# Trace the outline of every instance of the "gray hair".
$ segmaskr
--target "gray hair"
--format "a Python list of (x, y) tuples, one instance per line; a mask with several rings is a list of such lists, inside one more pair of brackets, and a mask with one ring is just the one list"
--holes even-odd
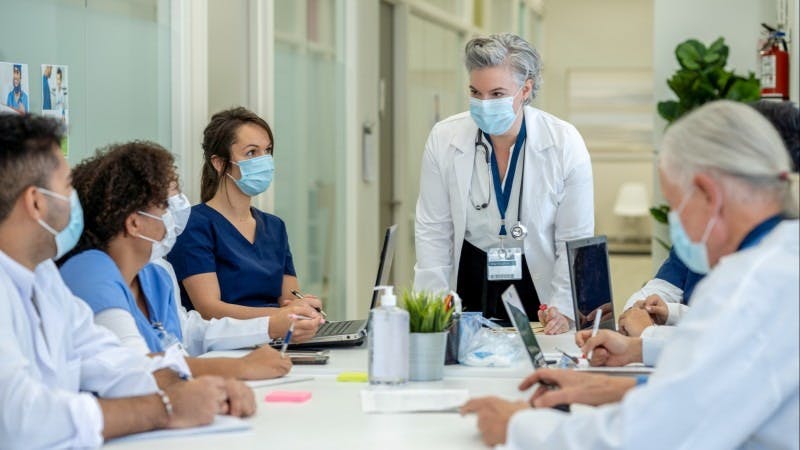
[(740, 196), (759, 197), (753, 201), (775, 201), (783, 205), (783, 214), (794, 219), (798, 214), (798, 204), (792, 181), (797, 175), (791, 174), (791, 161), (780, 135), (764, 116), (745, 104), (724, 100), (707, 103), (671, 125), (664, 136), (660, 156), (660, 167), (684, 189), (688, 188), (694, 175), (699, 172), (709, 172), (722, 182), (726, 192)]
[(510, 67), (517, 81), (521, 85), (530, 79), (533, 83), (533, 88), (530, 95), (525, 103), (529, 104), (536, 94), (541, 85), (542, 79), (541, 75), (542, 63), (539, 53), (526, 41), (517, 35), (508, 33), (490, 35), (486, 37), (477, 37), (470, 40), (465, 46), (465, 65), (468, 72), (478, 69), (506, 65)]

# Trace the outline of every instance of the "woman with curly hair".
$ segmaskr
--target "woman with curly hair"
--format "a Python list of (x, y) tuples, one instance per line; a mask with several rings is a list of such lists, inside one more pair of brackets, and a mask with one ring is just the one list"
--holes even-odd
[[(73, 184), (84, 207), (85, 229), (78, 244), (61, 268), (62, 277), (74, 294), (88, 303), (95, 313), (95, 322), (108, 328), (120, 338), (124, 345), (152, 354), (168, 351), (175, 344), (185, 342), (189, 348), (198, 348), (195, 341), (212, 342), (220, 327), (213, 323), (199, 323), (181, 316), (176, 305), (173, 282), (165, 268), (154, 263), (163, 257), (175, 241), (176, 230), (186, 224), (175, 224), (175, 216), (183, 216), (176, 205), (181, 203), (173, 156), (160, 145), (148, 142), (132, 142), (107, 147), (73, 169)], [(281, 376), (289, 371), (292, 364), (269, 346), (258, 349), (241, 358), (186, 358), (189, 367), (194, 375), (211, 374), (247, 379), (261, 379)], [(239, 328), (241, 334), (251, 333), (254, 325), (261, 328), (258, 332), (261, 343), (269, 340), (268, 334), (284, 332), (291, 318), (285, 317), (283, 326), (267, 321), (234, 321), (227, 324), (227, 330)], [(225, 348), (226, 339), (217, 339), (220, 348)]]
[[(168, 257), (180, 282), (183, 306), (196, 309), (205, 318), (235, 317), (241, 319), (277, 314), (282, 310), (306, 304), (321, 312), (321, 302), (315, 297), (306, 295), (304, 299), (296, 299), (293, 293), (299, 290), (285, 223), (280, 218), (251, 207), (252, 199), (266, 190), (271, 183), (274, 170), (273, 156), (274, 142), (271, 128), (261, 117), (241, 106), (215, 113), (204, 131), (203, 148), (204, 160), (201, 183), (201, 203), (193, 207), (186, 231), (180, 237)], [(297, 320), (292, 338), (298, 342), (313, 337), (323, 320), (313, 309), (308, 315), (312, 320)]]

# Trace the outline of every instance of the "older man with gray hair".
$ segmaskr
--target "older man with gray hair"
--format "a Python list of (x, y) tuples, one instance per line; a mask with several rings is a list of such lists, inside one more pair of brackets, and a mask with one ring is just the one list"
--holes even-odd
[(797, 448), (800, 371), (798, 336), (800, 285), (800, 250), (796, 190), (790, 185), (790, 160), (779, 135), (763, 116), (748, 106), (726, 100), (705, 105), (673, 125), (665, 134), (658, 168), (663, 192), (671, 207), (670, 222), (671, 236), (680, 258), (690, 266), (712, 268), (693, 294), (693, 307), (664, 347), (650, 380), (583, 374), (578, 372), (541, 369), (521, 383), (521, 390), (543, 381), (559, 385), (561, 390), (549, 391), (540, 386), (529, 400), (535, 408), (567, 403), (603, 404), (617, 402), (589, 412), (567, 415), (557, 411), (532, 409), (525, 403), (511, 403), (495, 398), (475, 399), (465, 405), (464, 412), (475, 412), (486, 444), (506, 443), (508, 448), (602, 449), (607, 448), (691, 448), (714, 449), (747, 448)]

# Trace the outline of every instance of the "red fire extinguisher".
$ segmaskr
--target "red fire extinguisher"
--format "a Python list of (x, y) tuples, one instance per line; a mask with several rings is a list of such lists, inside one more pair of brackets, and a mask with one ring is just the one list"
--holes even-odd
[(785, 38), (785, 33), (762, 23), (768, 34), (767, 40), (760, 50), (761, 74), (761, 98), (778, 99), (789, 100), (789, 55)]

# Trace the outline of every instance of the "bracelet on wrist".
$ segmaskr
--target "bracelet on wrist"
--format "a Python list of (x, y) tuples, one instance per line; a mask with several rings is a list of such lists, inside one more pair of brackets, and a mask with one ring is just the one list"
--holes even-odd
[(155, 395), (158, 395), (164, 406), (168, 417), (171, 417), (173, 414), (173, 406), (169, 397), (163, 390), (159, 389)]

